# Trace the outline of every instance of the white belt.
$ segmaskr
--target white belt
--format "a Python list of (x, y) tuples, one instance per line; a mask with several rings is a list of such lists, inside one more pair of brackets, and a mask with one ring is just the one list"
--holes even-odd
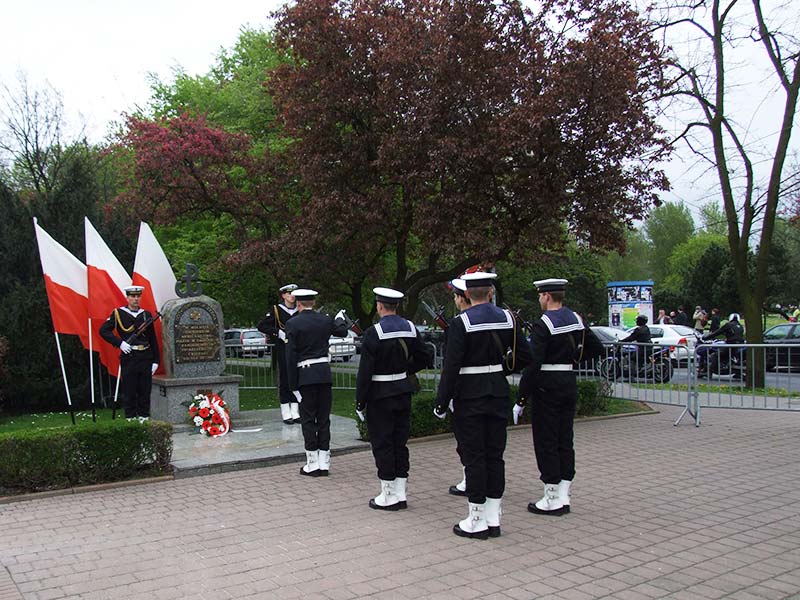
[(572, 371), (574, 367), (570, 364), (542, 364), (540, 368), (541, 371)]
[(384, 374), (372, 375), (371, 380), (377, 382), (389, 382), (402, 380), (407, 378), (407, 372), (401, 372), (403, 373), (389, 374)]
[(503, 369), (502, 365), (498, 364), (493, 365), (463, 367), (459, 370), (459, 374), (462, 375), (485, 374), (497, 372), (501, 372)]
[(324, 356), (318, 358), (308, 359), (301, 361), (297, 363), (297, 367), (304, 368), (313, 365), (313, 364), (328, 363), (330, 362), (330, 356)]

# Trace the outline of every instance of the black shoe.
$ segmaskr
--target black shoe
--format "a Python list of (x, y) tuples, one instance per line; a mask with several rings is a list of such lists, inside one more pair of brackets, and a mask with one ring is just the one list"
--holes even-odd
[[(301, 467), (300, 472), (301, 475), (309, 477), (317, 477), (321, 476), (321, 471), (318, 469), (315, 470), (310, 472), (306, 472), (303, 467)], [(325, 474), (327, 475), (327, 471)]]
[(466, 497), (467, 495), (466, 491), (462, 491), (458, 489), (456, 485), (451, 485), (448, 491), (451, 495)]
[(299, 417), (295, 419), (293, 419), (290, 421), (289, 422), (293, 424), (299, 424), (301, 423), (301, 419)]
[(391, 505), (383, 506), (377, 504), (373, 499), (369, 499), (369, 507), (373, 509), (387, 511), (397, 511), (401, 509), (400, 502)]
[(489, 537), (494, 538), (500, 537), (501, 535), (501, 530), (500, 526), (488, 526)]
[(319, 469), (316, 472), (318, 473), (317, 477), (325, 477), (329, 476), (329, 470), (325, 470)]
[(293, 424), (294, 421), (291, 419), (287, 419), (283, 420), (283, 423), (288, 425), (289, 424)]
[(479, 532), (470, 533), (465, 531), (460, 528), (459, 524), (453, 525), (453, 533), (460, 537), (465, 537), (473, 539), (484, 540), (488, 540), (490, 533), (489, 529), (484, 530)]
[(561, 516), (567, 512), (564, 507), (552, 510), (543, 510), (536, 507), (535, 502), (529, 503), (527, 508), (529, 512), (536, 514), (551, 516)]
[(406, 509), (408, 508), (407, 503), (407, 501), (400, 501), (398, 502), (399, 506), (399, 509)]
[(563, 514), (567, 514), (570, 513), (570, 505), (564, 505), (563, 508)]

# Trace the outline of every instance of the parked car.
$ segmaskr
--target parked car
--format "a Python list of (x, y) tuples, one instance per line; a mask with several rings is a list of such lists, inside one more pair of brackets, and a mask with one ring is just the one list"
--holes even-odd
[(329, 339), (329, 354), (332, 361), (339, 360), (346, 362), (351, 360), (356, 354), (356, 345), (351, 337), (344, 338), (332, 336)]
[(262, 357), (270, 352), (267, 335), (253, 328), (235, 328), (224, 331), (224, 341), (226, 357)]
[(784, 368), (796, 368), (800, 367), (800, 324), (794, 323), (787, 323), (774, 326), (766, 330), (763, 335), (763, 340), (764, 344), (773, 345), (777, 347), (766, 349), (766, 369), (771, 370), (777, 367)]
[[(681, 325), (659, 324), (648, 325), (651, 334), (652, 342), (655, 344), (670, 346), (670, 358), (674, 366), (687, 362), (690, 355), (694, 353), (694, 349), (701, 337), (695, 330), (690, 327)], [(630, 328), (625, 332), (625, 336), (629, 334), (635, 328)]]

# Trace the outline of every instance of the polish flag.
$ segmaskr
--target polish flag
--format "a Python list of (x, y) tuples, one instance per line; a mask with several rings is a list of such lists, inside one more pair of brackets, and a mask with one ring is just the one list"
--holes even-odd
[[(147, 223), (141, 221), (133, 274), (133, 284), (144, 286), (140, 307), (154, 314), (161, 309), (166, 301), (178, 297), (175, 290), (177, 281), (171, 266), (165, 254)], [(154, 325), (157, 340), (163, 358), (162, 337), (162, 323), (159, 319)], [(163, 360), (156, 373), (164, 373)]]
[(91, 223), (85, 217), (85, 237), (88, 292), (88, 313), (91, 320), (93, 350), (100, 352), (100, 359), (111, 375), (116, 376), (119, 368), (119, 350), (101, 338), (99, 334), (99, 328), (109, 317), (113, 309), (127, 304), (124, 288), (132, 284), (132, 280)]
[(34, 225), (54, 329), (56, 333), (79, 336), (84, 347), (88, 348), (89, 344), (87, 327), (88, 311), (87, 270), (85, 265), (39, 226), (36, 218), (34, 218)]

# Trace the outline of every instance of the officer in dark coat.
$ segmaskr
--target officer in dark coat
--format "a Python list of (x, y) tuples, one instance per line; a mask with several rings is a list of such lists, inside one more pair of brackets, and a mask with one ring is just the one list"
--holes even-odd
[(152, 323), (141, 331), (142, 326), (153, 318), (151, 313), (140, 308), (140, 301), (144, 286), (131, 286), (124, 288), (128, 304), (115, 309), (101, 326), (99, 332), (103, 339), (121, 350), (120, 361), (121, 372), (119, 386), (126, 418), (150, 418), (150, 397), (153, 372), (157, 370), (160, 360), (160, 354), (154, 328)]
[(453, 427), (466, 477), (466, 490), (469, 502), (469, 515), (453, 527), (455, 535), (480, 539), (500, 536), (501, 500), (505, 485), (504, 455), (509, 401), (509, 385), (506, 375), (522, 369), (531, 359), (530, 349), (521, 328), (510, 311), (501, 309), (492, 304), (496, 273), (469, 273), (462, 277), (466, 282), (466, 293), (473, 305), (455, 318), (449, 328), (447, 347), (434, 412), (437, 417), (444, 418), (448, 404), (453, 400)]
[(544, 487), (544, 496), (535, 503), (529, 503), (528, 510), (536, 514), (559, 515), (569, 512), (571, 484), (575, 473), (575, 457), (573, 445), (573, 424), (577, 401), (577, 383), (574, 368), (576, 358), (580, 356), (584, 345), (588, 355), (602, 355), (602, 346), (595, 336), (588, 331), (580, 317), (563, 304), (567, 279), (546, 279), (534, 282), (539, 292), (539, 301), (543, 314), (533, 325), (531, 336), (532, 361), (521, 377), (519, 388), (519, 400), (514, 409), (515, 417), (520, 414), (530, 398), (534, 450)]
[(303, 476), (328, 476), (330, 467), (330, 413), (332, 401), (332, 376), (330, 367), (329, 340), (331, 336), (346, 337), (348, 327), (341, 310), (335, 319), (314, 310), (314, 303), (318, 292), (307, 289), (294, 289), (294, 295), (298, 305), (298, 313), (286, 325), (285, 331), (287, 336), (286, 361), (289, 387), (298, 403), (307, 461), (300, 471)]
[(281, 409), (281, 417), (284, 424), (300, 423), (299, 406), (289, 388), (285, 353), (286, 337), (285, 328), (287, 321), (297, 314), (296, 302), (293, 293), (298, 286), (294, 284), (288, 284), (279, 288), (282, 301), (272, 306), (271, 310), (257, 325), (258, 330), (270, 336), (274, 343), (273, 358), (278, 367), (279, 398)]
[(365, 411), (371, 444), (382, 492), (368, 503), (374, 509), (393, 511), (407, 507), (406, 488), (409, 469), (409, 452), (406, 444), (410, 433), (411, 399), (416, 383), (408, 376), (432, 366), (433, 349), (421, 341), (419, 333), (413, 323), (397, 315), (398, 306), (405, 294), (389, 288), (377, 287), (373, 289), (380, 321), (366, 330), (363, 335), (356, 391), (356, 407), (359, 417), (363, 420)]

